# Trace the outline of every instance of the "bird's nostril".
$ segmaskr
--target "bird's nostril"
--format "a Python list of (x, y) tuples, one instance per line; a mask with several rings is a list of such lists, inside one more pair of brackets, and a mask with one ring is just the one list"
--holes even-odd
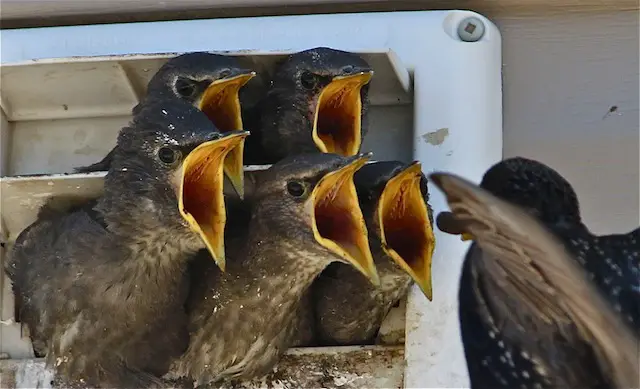
[(343, 74), (349, 74), (353, 73), (354, 69), (353, 66), (349, 65), (350, 66), (345, 66), (342, 70)]

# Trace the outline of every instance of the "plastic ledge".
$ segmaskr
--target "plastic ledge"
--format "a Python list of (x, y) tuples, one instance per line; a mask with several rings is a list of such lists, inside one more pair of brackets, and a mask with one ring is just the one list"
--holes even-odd
[[(59, 58), (3, 63), (1, 67), (2, 96), (0, 103), (10, 122), (18, 121), (64, 119), (94, 117), (127, 116), (145, 93), (148, 81), (167, 60), (182, 53), (119, 55)], [(358, 53), (371, 65), (375, 73), (370, 89), (370, 100), (373, 105), (385, 105), (406, 104), (411, 102), (409, 73), (393, 51), (388, 49), (377, 49)], [(293, 52), (250, 50), (240, 51), (222, 51), (217, 53), (236, 57), (249, 68), (256, 70), (260, 76), (272, 73), (275, 64)], [(251, 88), (257, 84), (259, 78), (254, 78), (243, 88)]]

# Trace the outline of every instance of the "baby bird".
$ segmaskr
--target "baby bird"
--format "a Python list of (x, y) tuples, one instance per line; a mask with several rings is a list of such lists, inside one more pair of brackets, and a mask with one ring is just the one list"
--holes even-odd
[(238, 238), (237, 233), (229, 243), (228, 251), (230, 259), (225, 274), (215, 268), (205, 254), (194, 266), (192, 288), (188, 303), (191, 336), (189, 348), (172, 368), (169, 377), (189, 377), (199, 385), (235, 379), (252, 379), (268, 373), (294, 341), (297, 312), (301, 298), (314, 280), (331, 262), (339, 261), (354, 267), (374, 283), (379, 282), (367, 240), (367, 231), (358, 202), (352, 175), (370, 158), (368, 154), (348, 158), (326, 153), (314, 153), (285, 158), (260, 175), (251, 200), (250, 218), (245, 238)]
[(207, 247), (220, 266), (224, 267), (223, 233), (225, 214), (222, 186), (224, 157), (249, 135), (245, 132), (233, 132), (223, 136), (201, 111), (179, 100), (149, 102), (139, 109), (128, 126), (120, 131), (101, 197), (66, 212), (43, 211), (40, 218), (17, 237), (6, 271), (13, 283), (13, 289), (20, 306), (21, 320), (28, 326), (37, 356), (46, 355), (46, 363), (65, 384), (98, 387), (137, 388), (165, 386), (159, 377), (166, 373), (172, 359), (182, 355), (188, 344), (187, 319), (184, 306), (189, 286), (187, 260), (199, 249)]
[[(218, 130), (224, 133), (243, 129), (242, 111), (239, 95), (241, 88), (255, 76), (255, 72), (242, 67), (236, 58), (231, 56), (221, 55), (204, 52), (192, 52), (177, 56), (168, 60), (149, 81), (146, 93), (138, 105), (131, 110), (134, 115), (150, 100), (170, 100), (177, 99), (188, 103), (204, 112), (213, 123)], [(244, 146), (241, 145), (230, 153), (225, 163), (225, 171), (232, 185), (242, 198), (243, 194), (243, 160)], [(100, 161), (88, 166), (75, 168), (76, 172), (84, 173), (108, 170), (113, 156), (114, 148)]]
[(319, 47), (292, 54), (280, 63), (276, 69), (270, 87), (260, 108), (262, 145), (266, 163), (273, 163), (287, 156), (299, 153), (318, 151), (346, 156), (355, 156), (360, 150), (363, 136), (366, 134), (368, 125), (368, 90), (373, 71), (368, 63), (356, 54), (324, 47)]
[[(432, 227), (433, 220), (432, 211), (428, 203), (429, 196), (426, 177), (422, 174), (420, 162), (408, 164), (397, 161), (385, 161), (367, 164), (356, 173), (354, 179), (360, 205), (367, 224), (370, 246), (382, 284), (377, 288), (354, 269), (339, 263), (331, 264), (316, 280), (312, 288), (312, 302), (314, 309), (316, 340), (320, 345), (354, 345), (369, 344), (373, 342), (384, 319), (392, 307), (405, 297), (414, 280), (428, 298), (432, 297), (431, 276), (431, 264), (435, 243)], [(303, 331), (310, 325), (302, 323), (300, 327)]]

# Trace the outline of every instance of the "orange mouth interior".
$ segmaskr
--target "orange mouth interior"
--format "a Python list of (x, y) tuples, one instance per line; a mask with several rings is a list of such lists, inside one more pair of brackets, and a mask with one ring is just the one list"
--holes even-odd
[(226, 156), (241, 143), (243, 143), (248, 133), (244, 132), (228, 134), (223, 138), (203, 143), (193, 150), (185, 159), (180, 170), (181, 180), (179, 195), (179, 211), (192, 229), (200, 235), (209, 251), (220, 268), (224, 271), (225, 265), (224, 238), (224, 229), (226, 222), (226, 215), (223, 192), (224, 175), (223, 170), (223, 162)]
[[(243, 129), (239, 91), (249, 80), (255, 76), (254, 72), (233, 77), (214, 81), (207, 89), (204, 93), (200, 101), (199, 107), (209, 118), (220, 131), (224, 133)], [(243, 162), (244, 142), (241, 142), (237, 147), (230, 152), (224, 162), (224, 171), (230, 180), (234, 188), (242, 199), (244, 196), (244, 185)]]
[(428, 213), (428, 208), (420, 189), (420, 181), (422, 177), (420, 163), (415, 163), (388, 181), (383, 191), (378, 204), (377, 217), (381, 232), (381, 238), (385, 252), (404, 270), (414, 279), (428, 299), (432, 299), (431, 265), (435, 244), (435, 238)]
[(370, 279), (374, 284), (378, 284), (379, 280), (368, 242), (368, 234), (363, 216), (359, 206), (353, 178), (354, 173), (367, 162), (368, 156), (356, 159), (348, 165), (326, 175), (322, 179), (316, 186), (309, 200), (310, 204), (313, 223), (314, 236), (321, 245), (340, 256)]
[(361, 88), (370, 82), (373, 72), (365, 72), (359, 74), (335, 77), (330, 84), (325, 87), (319, 96), (314, 120), (313, 135), (314, 142), (320, 151), (345, 156), (355, 156), (359, 151), (362, 139), (361, 128), (362, 100), (361, 95)]

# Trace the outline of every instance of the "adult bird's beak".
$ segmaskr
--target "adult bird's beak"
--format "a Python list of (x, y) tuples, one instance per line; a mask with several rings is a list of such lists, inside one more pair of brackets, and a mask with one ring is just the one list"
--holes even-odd
[(375, 285), (379, 285), (379, 278), (373, 260), (368, 241), (368, 234), (364, 219), (359, 205), (355, 186), (353, 179), (354, 173), (365, 164), (372, 154), (366, 153), (349, 159), (347, 163), (326, 174), (315, 187), (306, 204), (307, 213), (310, 218), (315, 240), (324, 247), (338, 255), (365, 275)]
[(229, 154), (242, 145), (249, 134), (249, 131), (234, 131), (218, 139), (209, 141), (201, 144), (188, 154), (178, 171), (180, 183), (178, 196), (179, 202), (179, 211), (192, 229), (200, 235), (212, 256), (221, 270), (225, 270), (224, 230), (226, 222), (226, 216), (223, 192), (224, 175), (223, 170), (224, 162)]
[(432, 300), (431, 264), (435, 246), (435, 238), (429, 217), (428, 208), (421, 192), (420, 185), (422, 174), (420, 162), (415, 162), (397, 174), (387, 182), (380, 197), (375, 214), (375, 220), (380, 232), (383, 249), (402, 269), (408, 273), (419, 286), (428, 299)]
[(336, 76), (321, 92), (316, 107), (312, 134), (314, 142), (320, 151), (327, 153), (332, 153), (344, 156), (353, 156), (357, 154), (361, 145), (361, 114), (362, 106), (361, 91), (362, 87), (370, 82), (374, 72), (370, 70), (346, 76)]
[[(204, 92), (198, 106), (210, 119), (220, 131), (225, 132), (241, 130), (243, 126), (241, 112), (241, 106), (239, 96), (239, 90), (251, 79), (257, 75), (252, 71), (243, 71), (242, 73), (226, 78), (213, 81)], [(244, 198), (244, 188), (243, 159), (244, 141), (229, 153), (224, 162), (224, 171), (240, 198)]]
[(440, 230), (446, 233), (453, 235), (460, 235), (462, 241), (474, 240), (474, 238), (471, 234), (465, 231), (466, 230), (463, 222), (457, 219), (452, 212), (443, 211), (439, 214), (436, 220), (437, 225)]

